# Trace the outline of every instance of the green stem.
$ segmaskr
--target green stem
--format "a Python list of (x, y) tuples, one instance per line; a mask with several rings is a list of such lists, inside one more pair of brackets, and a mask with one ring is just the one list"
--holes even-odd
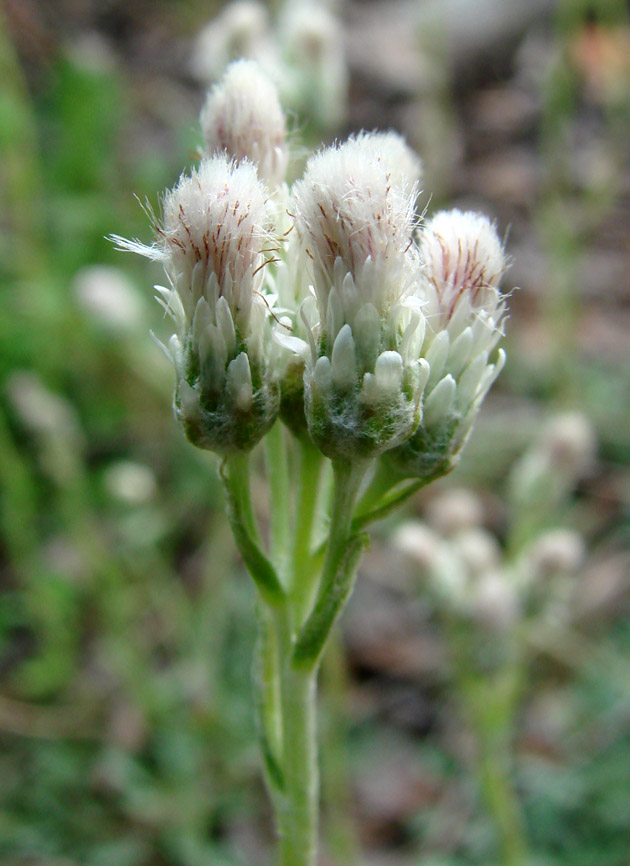
[(350, 771), (347, 748), (349, 677), (345, 651), (340, 633), (334, 630), (322, 659), (323, 726), (322, 737), (322, 796), (324, 811), (324, 837), (327, 843), (327, 852), (336, 866), (356, 866), (359, 861), (359, 845), (353, 817)]
[(421, 489), (433, 479), (423, 480), (414, 480), (401, 489), (396, 489), (382, 499), (378, 506), (367, 512), (358, 512), (352, 523), (352, 527), (353, 531), (358, 531), (376, 520), (383, 519)]
[(259, 530), (254, 516), (249, 487), (249, 459), (247, 454), (238, 454), (229, 456), (219, 470), (225, 487), (228, 517), (234, 538), (242, 558), (264, 601), (272, 607), (282, 604), (286, 594), (275, 568), (262, 550)]
[(307, 667), (316, 667), (327, 638), (351, 591), (354, 573), (360, 557), (367, 545), (367, 536), (352, 536), (352, 517), (357, 494), (367, 468), (367, 463), (351, 464), (336, 461), (333, 465), (335, 480), (334, 498), (331, 516), (329, 538), (318, 593), (315, 604), (296, 641), (294, 652), (294, 663)]
[(444, 476), (446, 472), (440, 470), (429, 476), (406, 481), (392, 472), (391, 468), (381, 459), (371, 480), (356, 506), (356, 514), (352, 525), (353, 531), (358, 531), (374, 521), (384, 518), (406, 501), (417, 492), (432, 482)]
[(258, 638), (255, 654), (254, 677), (254, 690), (259, 741), (262, 755), (265, 779), (269, 793), (276, 809), (278, 808), (277, 796), (284, 788), (284, 773), (282, 765), (282, 721), (281, 716), (278, 637), (274, 625), (274, 619), (267, 607), (263, 604), (258, 605)]
[(312, 483), (318, 478), (321, 459), (303, 450), (301, 488), (298, 499), (292, 566), (292, 585), (294, 592), (276, 616), (281, 662), (281, 691), (284, 797), (279, 816), (280, 844), (280, 866), (316, 866), (319, 802), (316, 726), (316, 682), (319, 660), (328, 635), (348, 595), (355, 566), (365, 545), (364, 540), (350, 537), (353, 506), (367, 465), (334, 464), (335, 492), (328, 545), (317, 598), (312, 612), (295, 642), (293, 635), (299, 629), (312, 593), (308, 572), (304, 573), (304, 563), (309, 561), (317, 485)]
[(475, 649), (468, 630), (460, 628), (449, 617), (445, 621), (458, 689), (477, 742), (478, 758), (478, 779), (481, 791), (495, 828), (498, 843), (502, 853), (502, 866), (525, 866), (527, 854), (526, 832), (519, 802), (512, 780), (514, 770), (511, 743), (516, 708), (522, 685), (521, 655), (517, 652), (491, 677), (477, 674), (470, 668)]
[(356, 517), (372, 512), (381, 502), (384, 497), (390, 490), (401, 482), (401, 478), (396, 474), (385, 464), (383, 460), (378, 460), (375, 466), (375, 470), (359, 500), (356, 507)]
[(285, 653), (282, 675), (283, 754), (285, 794), (279, 819), (280, 837), (280, 866), (315, 866), (317, 851), (319, 796), (319, 784), (317, 758), (316, 706), (316, 687), (317, 669), (299, 670), (291, 664), (291, 654), (289, 650)]
[(299, 478), (295, 511), (291, 563), (291, 578), (290, 595), (295, 627), (299, 628), (303, 623), (312, 604), (315, 589), (314, 580), (317, 575), (316, 561), (313, 556), (312, 545), (312, 534), (317, 502), (317, 498), (322, 462), (321, 454), (309, 443), (299, 442)]
[(285, 430), (282, 423), (278, 420), (264, 439), (267, 477), (269, 481), (270, 497), (271, 532), (271, 549), (272, 555), (281, 574), (284, 574), (290, 541), (290, 518), (289, 471), (287, 455), (287, 444)]
[(226, 460), (228, 484), (238, 509), (238, 514), (247, 533), (257, 545), (261, 545), (261, 537), (257, 521), (254, 513), (250, 489), (250, 453), (235, 453)]
[(350, 536), (355, 502), (359, 489), (367, 468), (367, 464), (359, 463), (354, 465), (337, 461), (332, 464), (335, 484), (328, 543), (322, 574), (322, 578), (318, 595), (318, 600), (328, 593), (336, 575)]
[(506, 736), (496, 736), (486, 729), (478, 731), (480, 780), (482, 792), (488, 808), (493, 818), (502, 852), (503, 866), (522, 866), (526, 861), (526, 847), (523, 823), (519, 802), (510, 778), (512, 771), (509, 748)]

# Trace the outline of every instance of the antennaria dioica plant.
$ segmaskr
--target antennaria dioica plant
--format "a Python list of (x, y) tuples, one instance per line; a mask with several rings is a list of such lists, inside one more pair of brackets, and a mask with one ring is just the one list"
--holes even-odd
[[(490, 359), (501, 333), (505, 302), (498, 287), (506, 263), (502, 245), (490, 220), (473, 212), (443, 211), (422, 225), (414, 216), (422, 163), (396, 133), (362, 133), (310, 156), (303, 177), (290, 188), (284, 180), (289, 159), (285, 122), (274, 87), (253, 61), (236, 61), (209, 94), (201, 116), (205, 149), (199, 165), (164, 196), (152, 246), (115, 237), (120, 247), (163, 263), (169, 286), (157, 287), (158, 299), (176, 327), (164, 350), (176, 370), (174, 413), (192, 444), (218, 453), (233, 537), (257, 588), (260, 632), (254, 684), (265, 775), (277, 822), (280, 866), (315, 866), (318, 820), (318, 770), (316, 748), (316, 682), (320, 661), (332, 629), (352, 591), (357, 566), (368, 542), (364, 527), (455, 466), (485, 395), (505, 362), (503, 352)], [(269, 546), (265, 542), (252, 504), (250, 454), (261, 440), (265, 448), (271, 524)]]

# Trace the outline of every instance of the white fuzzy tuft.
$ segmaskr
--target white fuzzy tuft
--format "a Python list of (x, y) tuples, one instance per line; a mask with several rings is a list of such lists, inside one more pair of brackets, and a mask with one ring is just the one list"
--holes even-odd
[(274, 186), (283, 183), (288, 161), (288, 151), (285, 120), (280, 104), (276, 87), (255, 61), (239, 59), (228, 67), (221, 81), (210, 90), (200, 117), (206, 150), (208, 154), (224, 152), (238, 160), (248, 159), (257, 164), (261, 178)]
[(484, 310), (489, 313), (497, 309), (501, 299), (498, 289), (499, 282), (506, 267), (506, 260), (502, 244), (493, 225), (484, 215), (454, 210), (440, 212), (425, 225), (420, 236), (420, 248), (427, 278), (436, 295), (433, 313), (438, 315), (442, 327), (446, 326), (454, 316), (458, 307), (462, 305), (472, 313)]
[(255, 167), (250, 162), (236, 165), (223, 156), (215, 156), (202, 162), (189, 176), (182, 176), (178, 184), (164, 196), (163, 223), (159, 231), (163, 248), (167, 256), (166, 268), (182, 302), (188, 321), (192, 321), (192, 316), (200, 298), (204, 296), (213, 309), (219, 297), (225, 297), (235, 322), (245, 329), (250, 315), (253, 293), (260, 281), (257, 275), (265, 260), (263, 249), (268, 236), (269, 222), (266, 189), (258, 179)]
[(372, 158), (376, 161), (383, 161), (387, 168), (393, 185), (409, 191), (413, 190), (421, 183), (423, 172), (422, 160), (408, 145), (403, 136), (393, 130), (362, 133), (357, 137), (366, 153), (372, 153)]
[(329, 293), (334, 282), (344, 273), (351, 274), (361, 302), (371, 302), (383, 314), (408, 291), (410, 277), (405, 267), (410, 265), (409, 255), (414, 224), (415, 186), (402, 177), (396, 167), (396, 154), (389, 153), (387, 136), (365, 133), (340, 145), (324, 149), (309, 159), (303, 179), (295, 184), (292, 208), (296, 226), (306, 254), (312, 260), (320, 314), (325, 314)]

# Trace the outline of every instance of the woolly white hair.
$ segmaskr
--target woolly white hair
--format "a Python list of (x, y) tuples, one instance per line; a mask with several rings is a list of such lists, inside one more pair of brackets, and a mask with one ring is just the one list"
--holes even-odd
[(410, 278), (404, 267), (408, 263), (414, 225), (414, 210), (417, 188), (396, 166), (400, 150), (399, 141), (375, 133), (364, 133), (341, 144), (320, 151), (309, 159), (303, 179), (294, 184), (292, 208), (296, 227), (306, 253), (313, 262), (316, 292), (321, 313), (325, 313), (328, 295), (333, 284), (337, 260), (341, 260), (343, 272), (351, 274), (362, 301), (371, 303), (383, 313), (408, 290)]
[(276, 87), (254, 60), (240, 60), (230, 64), (220, 82), (210, 90), (200, 116), (206, 151), (210, 154), (217, 152), (224, 152), (238, 160), (248, 159), (257, 165), (261, 176), (272, 185), (280, 185), (284, 179), (289, 156), (287, 143), (285, 118), (281, 108)]
[(506, 266), (504, 250), (495, 228), (488, 218), (481, 214), (454, 209), (439, 212), (424, 226), (420, 236), (420, 249), (427, 279), (436, 296), (432, 306), (437, 306), (441, 325), (446, 326), (453, 317), (458, 306), (463, 303), (471, 312), (483, 310), (491, 314), (499, 305), (501, 298), (498, 292), (498, 284)]

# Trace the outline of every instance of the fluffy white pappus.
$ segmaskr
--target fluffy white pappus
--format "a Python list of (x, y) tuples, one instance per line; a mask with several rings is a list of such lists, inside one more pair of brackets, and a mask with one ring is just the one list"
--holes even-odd
[(412, 241), (416, 187), (397, 181), (385, 141), (371, 133), (365, 133), (342, 144), (324, 149), (309, 159), (303, 179), (295, 184), (291, 208), (298, 233), (307, 256), (312, 260), (316, 292), (321, 316), (325, 319), (329, 293), (340, 271), (351, 274), (361, 301), (372, 303), (381, 314), (409, 290), (411, 278), (409, 272), (413, 260)]
[(360, 134), (357, 138), (364, 141), (362, 146), (368, 153), (371, 149), (373, 159), (383, 161), (387, 168), (393, 185), (408, 191), (417, 190), (422, 180), (423, 174), (423, 165), (420, 156), (408, 145), (403, 136), (393, 130), (386, 130)]
[(238, 160), (248, 159), (257, 165), (260, 177), (273, 186), (281, 185), (285, 177), (289, 156), (285, 119), (274, 83), (254, 60), (240, 60), (230, 64), (220, 82), (209, 91), (200, 119), (207, 154), (224, 152)]
[(162, 225), (158, 228), (159, 238), (158, 245), (164, 253), (166, 271), (181, 300), (187, 321), (191, 322), (199, 300), (204, 297), (212, 310), (220, 297), (225, 298), (237, 326), (245, 331), (248, 325), (254, 291), (258, 288), (262, 279), (261, 269), (265, 262), (265, 245), (269, 238), (270, 224), (266, 188), (258, 179), (255, 165), (244, 162), (237, 165), (223, 156), (215, 156), (204, 161), (188, 176), (183, 175), (176, 186), (164, 196)]
[[(506, 257), (495, 227), (488, 218), (480, 214), (453, 209), (439, 212), (423, 226), (419, 236), (420, 252), (428, 285), (431, 314), (438, 319), (433, 327), (447, 327), (455, 318), (470, 320), (474, 315), (483, 312), (494, 317), (494, 324), (498, 324), (502, 311), (502, 297), (498, 289), (499, 282), (506, 268)], [(470, 321), (462, 321), (462, 325), (467, 325)]]

